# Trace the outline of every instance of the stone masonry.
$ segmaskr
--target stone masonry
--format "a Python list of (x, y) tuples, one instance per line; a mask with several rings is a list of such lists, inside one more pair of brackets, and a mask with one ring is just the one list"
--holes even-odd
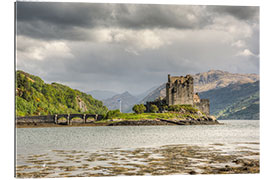
[(211, 114), (210, 113), (210, 103), (209, 99), (200, 99), (198, 93), (194, 94), (194, 83), (193, 78), (191, 75), (181, 76), (170, 76), (170, 73), (168, 76), (168, 81), (166, 85), (166, 104), (169, 105), (175, 105), (188, 104), (194, 106), (207, 115)]
[(174, 105), (185, 104), (189, 104), (193, 106), (194, 102), (193, 98), (194, 94), (193, 77), (189, 75), (185, 76), (186, 77), (180, 76), (176, 76), (170, 77), (172, 76), (168, 75), (168, 81), (166, 85), (166, 101), (167, 105)]

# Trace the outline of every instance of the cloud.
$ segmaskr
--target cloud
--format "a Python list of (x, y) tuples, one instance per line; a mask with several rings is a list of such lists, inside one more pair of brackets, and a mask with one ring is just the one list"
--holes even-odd
[(56, 81), (84, 91), (96, 89), (111, 90), (118, 92), (129, 91), (135, 94), (141, 92), (166, 81), (167, 74), (178, 75), (190, 74), (207, 71), (211, 69), (218, 69), (240, 73), (259, 73), (259, 23), (258, 14), (259, 8), (241, 7), (237, 13), (235, 7), (197, 6), (151, 5), (115, 4), (69, 3), (27, 2), (17, 2), (17, 68), (39, 76), (48, 82)]
[(232, 16), (240, 20), (258, 20), (259, 16), (259, 7), (257, 6), (208, 6), (207, 8), (212, 11), (218, 14), (223, 14)]
[(25, 60), (31, 59), (36, 60), (43, 60), (49, 58), (72, 58), (73, 56), (65, 42), (57, 41), (44, 42), (22, 36), (18, 36), (17, 39), (17, 55), (22, 61)]
[(238, 53), (237, 56), (257, 56), (253, 53), (248, 49), (244, 49), (244, 50)]
[(234, 47), (236, 47), (241, 48), (246, 46), (246, 44), (243, 40), (239, 40), (237, 41), (232, 43), (231, 45)]
[(73, 3), (27, 2), (17, 2), (17, 16), (18, 24), (17, 33), (19, 34), (47, 40), (55, 39), (78, 40), (85, 40), (84, 37), (87, 36), (85, 29), (100, 28), (119, 28), (136, 30), (137, 29), (149, 29), (156, 28), (160, 29), (164, 28), (189, 29), (194, 29), (203, 27), (211, 22), (211, 17), (206, 14), (204, 6), (184, 6), (162, 5), (154, 5), (110, 4)]
[(220, 17), (215, 17), (212, 24), (209, 25), (205, 28), (219, 31), (223, 31), (229, 33), (231, 36), (239, 38), (248, 38), (252, 36), (253, 30), (251, 25), (244, 21), (239, 21), (239, 20), (229, 16), (218, 16)]

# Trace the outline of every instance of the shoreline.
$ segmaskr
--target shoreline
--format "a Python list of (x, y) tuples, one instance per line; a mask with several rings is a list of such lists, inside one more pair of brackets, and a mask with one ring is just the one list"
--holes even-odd
[(179, 126), (186, 125), (218, 125), (222, 124), (215, 120), (216, 121), (198, 120), (170, 120), (160, 119), (157, 119), (153, 120), (113, 120), (106, 122), (87, 122), (89, 123), (73, 122), (74, 123), (68, 125), (64, 124), (44, 123), (37, 123), (33, 122), (25, 123), (17, 123), (14, 128), (36, 128), (55, 127), (84, 127), (105, 126), (165, 126), (163, 125), (170, 126), (174, 126), (181, 125)]

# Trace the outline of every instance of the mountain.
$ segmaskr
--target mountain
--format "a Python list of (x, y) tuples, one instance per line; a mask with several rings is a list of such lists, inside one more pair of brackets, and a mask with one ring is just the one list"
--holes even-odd
[(123, 94), (118, 94), (110, 98), (103, 100), (104, 105), (110, 110), (117, 109), (119, 109), (120, 105), (118, 101), (120, 98), (121, 100), (121, 111), (124, 112), (130, 112), (132, 109), (133, 105), (137, 103), (138, 102), (138, 98), (137, 98), (126, 91), (127, 92), (121, 93)]
[(94, 98), (100, 100), (104, 100), (112, 97), (116, 95), (117, 93), (111, 91), (99, 90), (92, 90), (94, 91), (90, 91), (86, 93), (89, 94)]
[(230, 73), (225, 71), (215, 70), (210, 70), (210, 71), (202, 73), (198, 73), (194, 75), (192, 75), (194, 79), (194, 91), (196, 92), (200, 92), (207, 91), (212, 89), (216, 89), (228, 86), (228, 85), (237, 83), (238, 84), (252, 83), (258, 81), (259, 79), (259, 75), (255, 74), (246, 74)]
[(214, 89), (207, 91), (199, 93), (201, 98), (206, 98), (210, 99), (210, 110), (211, 114), (215, 115), (219, 119), (259, 119), (259, 81), (252, 83), (247, 83), (243, 84), (239, 83), (231, 84), (224, 88)]
[(259, 120), (260, 118), (260, 114), (259, 93), (258, 93), (246, 99), (244, 99), (234, 104), (228, 108), (225, 109), (227, 110), (221, 113), (220, 114), (218, 118), (221, 119), (244, 119)]
[(165, 83), (161, 85), (155, 89), (142, 99), (139, 104), (144, 104), (148, 101), (153, 101), (158, 98), (161, 97), (166, 97), (166, 83)]
[(133, 106), (141, 101), (144, 97), (157, 88), (157, 86), (155, 86), (140, 94), (134, 95), (132, 95), (128, 92), (127, 91), (121, 94), (114, 95), (112, 98), (110, 98), (102, 100), (105, 105), (111, 110), (115, 109), (119, 109), (120, 105), (118, 101), (120, 98), (121, 100), (121, 111), (125, 113), (132, 112), (133, 112), (132, 109)]
[[(255, 82), (259, 80), (259, 75), (255, 74), (244, 74), (230, 73), (225, 71), (215, 70), (210, 70), (210, 71), (202, 73), (198, 73), (192, 76), (194, 79), (194, 92), (202, 92), (220, 88), (225, 87), (231, 84), (240, 84), (251, 83)], [(140, 103), (144, 103), (148, 101), (152, 101), (160, 97), (165, 97), (166, 95), (166, 83), (164, 83), (147, 95)]]
[(157, 89), (159, 86), (155, 86), (151, 88), (140, 94), (136, 95), (134, 95), (138, 100), (138, 102), (142, 101), (143, 99), (153, 91)]
[(101, 114), (105, 114), (108, 110), (101, 101), (95, 99), (91, 96), (77, 90), (72, 89), (69, 87), (58, 83), (46, 84), (42, 79), (38, 77), (22, 71), (17, 70), (16, 73), (16, 116), (37, 115), (57, 114), (68, 113), (82, 113)]

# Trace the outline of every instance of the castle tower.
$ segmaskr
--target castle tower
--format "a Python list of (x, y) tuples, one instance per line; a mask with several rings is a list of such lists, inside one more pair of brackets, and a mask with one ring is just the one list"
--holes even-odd
[(170, 74), (168, 74), (168, 81), (166, 85), (166, 104), (169, 105), (189, 104), (193, 106), (194, 102), (194, 89), (193, 78), (191, 75), (183, 76), (170, 76)]

